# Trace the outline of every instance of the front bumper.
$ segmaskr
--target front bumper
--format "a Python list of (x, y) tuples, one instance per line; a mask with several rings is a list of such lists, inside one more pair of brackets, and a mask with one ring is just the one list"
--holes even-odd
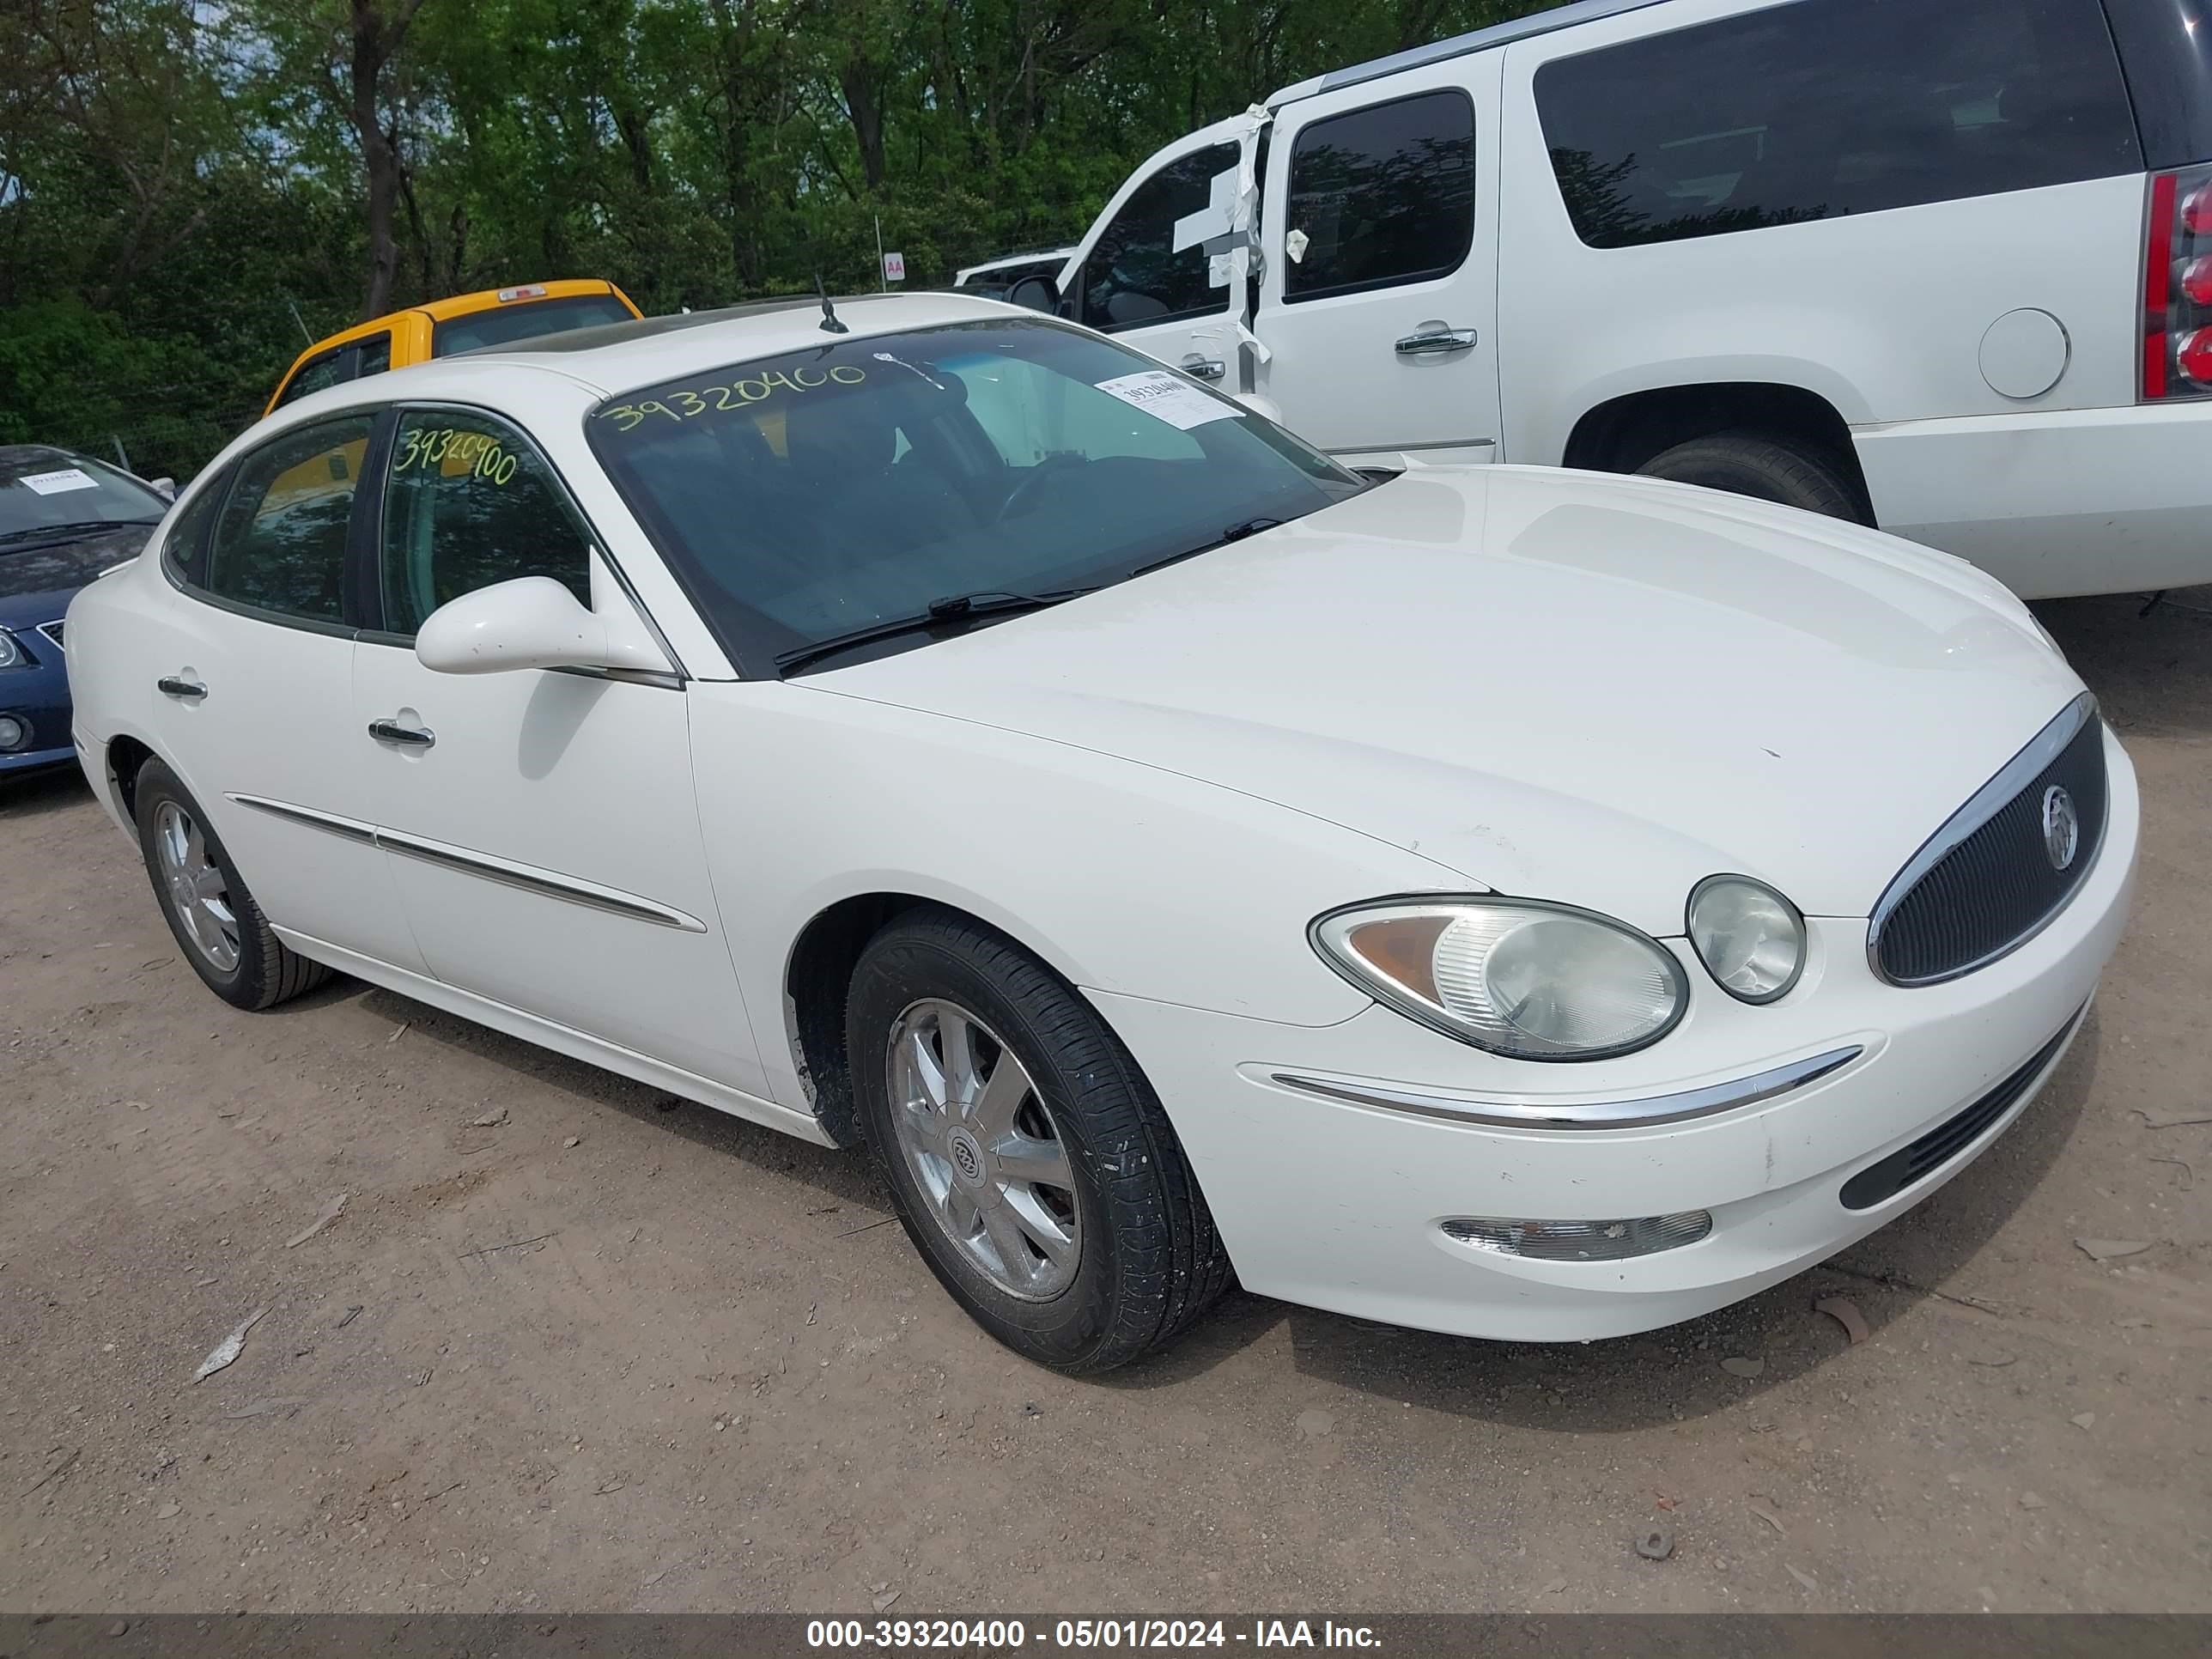
[(71, 736), (72, 711), (66, 671), (60, 647), (33, 629), (19, 625), (11, 627), (26, 651), (34, 655), (31, 666), (0, 670), (0, 713), (27, 724), (31, 734), (27, 745), (0, 752), (0, 776), (72, 762), (76, 758)]
[[(1376, 1006), (1330, 1028), (1286, 1026), (1103, 993), (1090, 994), (1145, 1068), (1169, 1112), (1243, 1282), (1254, 1291), (1363, 1317), (1460, 1334), (1534, 1340), (1589, 1340), (1657, 1328), (1713, 1310), (1791, 1277), (1897, 1217), (1958, 1172), (2018, 1118), (2058, 1064), (2125, 924), (2140, 823), (2135, 778), (2124, 750), (2106, 734), (2111, 813), (2097, 861), (2063, 910), (2027, 945), (1978, 972), (1942, 985), (1900, 989), (1876, 981), (1866, 963), (1864, 921), (1808, 918), (1813, 952), (1801, 985), (1778, 1004), (1749, 1008), (1721, 994), (1678, 939), (1693, 986), (1691, 1012), (1674, 1033), (1641, 1054), (1589, 1065), (1540, 1066), (1482, 1054)], [(1696, 1243), (1622, 1261), (1540, 1261), (1480, 1250), (1444, 1233), (1448, 1219), (1611, 1220), (1706, 1210), (1712, 1231)], [(1784, 1092), (1674, 1121), (1614, 1128), (1516, 1127), (1474, 1121), (1486, 1103), (1577, 1104), (1698, 1095), (1851, 1048), (1857, 1055)], [(2046, 1047), (2049, 1057), (1942, 1160), (1868, 1207), (1847, 1207), (1844, 1186), (1980, 1103)], [(1425, 1102), (1424, 1111), (1345, 1097), (1360, 1092)]]

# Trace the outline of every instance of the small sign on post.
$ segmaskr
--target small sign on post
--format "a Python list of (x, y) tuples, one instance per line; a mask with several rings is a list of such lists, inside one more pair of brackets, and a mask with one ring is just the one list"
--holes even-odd
[(883, 278), (885, 283), (902, 283), (906, 276), (902, 252), (891, 251), (881, 254)]

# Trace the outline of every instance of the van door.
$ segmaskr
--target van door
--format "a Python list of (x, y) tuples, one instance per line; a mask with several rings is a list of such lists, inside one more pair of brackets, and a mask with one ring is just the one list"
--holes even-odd
[(1425, 460), (1484, 463), (1497, 458), (1500, 439), (1496, 321), (1496, 141), (1503, 53), (1491, 52), (1431, 65), (1286, 104), (1277, 112), (1267, 161), (1261, 289), (1255, 331), (1269, 353), (1257, 381), (1293, 431), (1347, 461), (1380, 452), (1419, 451)]
[(1095, 224), (1063, 276), (1063, 313), (1160, 360), (1231, 392), (1246, 388), (1238, 358), (1247, 289), (1248, 181), (1261, 122), (1241, 115), (1202, 129), (1158, 153), (1130, 178)]

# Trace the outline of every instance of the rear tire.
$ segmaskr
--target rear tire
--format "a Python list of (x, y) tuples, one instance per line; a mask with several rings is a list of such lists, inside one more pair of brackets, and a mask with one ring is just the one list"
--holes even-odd
[(1865, 520), (1854, 489), (1830, 461), (1814, 453), (1747, 433), (1725, 433), (1686, 441), (1660, 453), (1637, 470), (1641, 475), (1698, 485), (1856, 522)]
[(329, 979), (331, 969), (292, 951), (278, 939), (197, 803), (165, 764), (149, 758), (138, 772), (135, 789), (135, 816), (145, 866), (161, 908), (186, 960), (210, 989), (234, 1006), (250, 1011), (264, 1010), (297, 996)]
[(945, 910), (927, 909), (898, 916), (873, 938), (855, 968), (847, 1012), (848, 1050), (861, 1125), (908, 1237), (949, 1293), (994, 1337), (1027, 1358), (1069, 1374), (1097, 1373), (1124, 1364), (1178, 1337), (1231, 1282), (1229, 1260), (1164, 1109), (1132, 1057), (1079, 994), (1033, 957), (978, 923)]

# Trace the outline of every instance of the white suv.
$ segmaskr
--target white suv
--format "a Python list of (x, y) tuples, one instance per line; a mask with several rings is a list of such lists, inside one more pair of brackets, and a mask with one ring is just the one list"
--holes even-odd
[(1589, 0), (1301, 83), (1160, 151), (1117, 192), (1056, 286), (1029, 281), (1012, 297), (1049, 306), (1276, 410), (1292, 428), (1351, 462), (1511, 461), (1650, 473), (1860, 520), (1969, 558), (2027, 597), (2162, 588), (2212, 580), (2212, 46), (2190, 0)]

